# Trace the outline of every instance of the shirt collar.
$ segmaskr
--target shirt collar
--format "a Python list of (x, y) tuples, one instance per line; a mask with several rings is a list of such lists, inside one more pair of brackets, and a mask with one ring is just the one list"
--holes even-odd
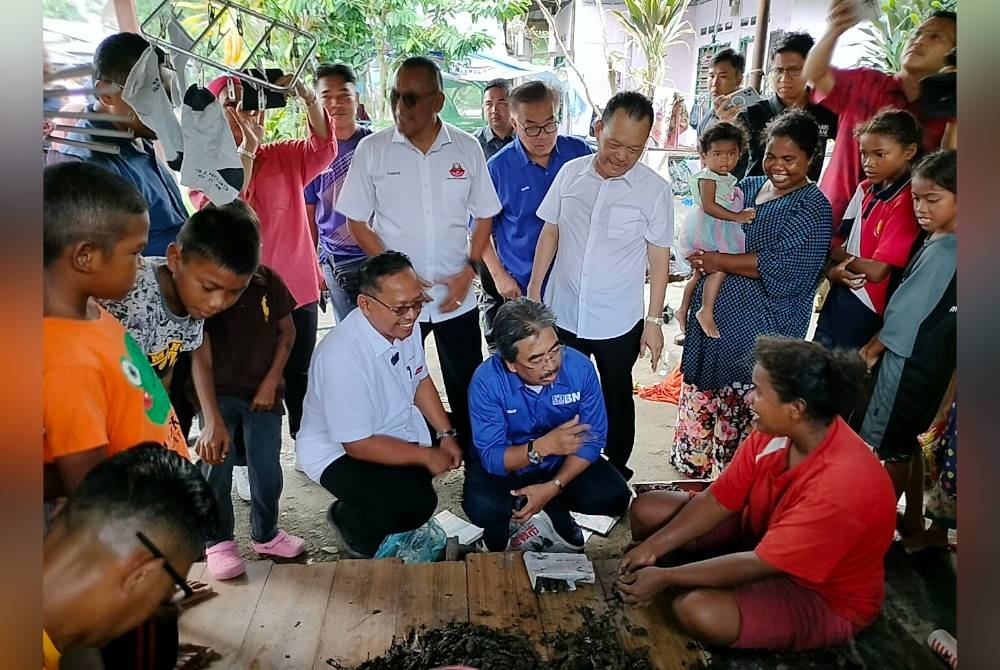
[[(528, 388), (528, 383), (524, 380), (515, 372), (511, 371), (499, 353), (493, 355), (495, 355), (506, 373), (509, 384), (512, 389), (519, 389)], [(565, 360), (565, 355), (559, 370), (554, 381), (549, 384), (542, 386), (542, 393), (546, 388), (565, 387), (569, 387), (569, 383), (566, 381)]]
[[(515, 147), (514, 150), (519, 158), (519, 162), (522, 167), (526, 166), (532, 162), (528, 156), (518, 136), (515, 134), (512, 143)], [(560, 137), (557, 135), (557, 140), (553, 151), (553, 155), (560, 155), (559, 145), (560, 145), (559, 141)], [(550, 158), (550, 165), (551, 163), (551, 156)]]
[(629, 170), (620, 177), (608, 179), (601, 176), (596, 170), (595, 164), (598, 156), (595, 152), (589, 161), (584, 161), (585, 165), (580, 174), (588, 173), (602, 181), (613, 181), (619, 179), (623, 179), (630, 188), (635, 185), (635, 172), (640, 163), (638, 162)]
[[(452, 138), (448, 128), (448, 124), (438, 117), (441, 122), (441, 126), (438, 134), (427, 153), (429, 153), (445, 145), (452, 143)], [(416, 149), (410, 140), (403, 135), (398, 129), (394, 127), (392, 141), (394, 143), (398, 143), (407, 144)]]
[(911, 181), (911, 175), (908, 173), (898, 180), (881, 187), (873, 183), (869, 185), (868, 192), (875, 198), (884, 202), (888, 202), (897, 196)]
[(359, 308), (357, 316), (360, 320), (359, 328), (361, 336), (368, 342), (376, 358), (381, 357), (391, 349), (398, 349), (402, 341), (395, 338), (391, 344), (381, 333), (379, 333)]

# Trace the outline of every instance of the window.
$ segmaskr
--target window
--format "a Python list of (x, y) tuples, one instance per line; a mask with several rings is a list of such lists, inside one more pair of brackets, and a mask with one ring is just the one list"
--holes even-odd
[(714, 44), (710, 44), (698, 48), (698, 54), (696, 68), (695, 95), (697, 100), (707, 99), (708, 87), (708, 76), (711, 65), (711, 60), (715, 53), (727, 45)]
[(757, 21), (757, 20), (756, 16), (754, 16), (750, 18), (750, 25), (756, 25)]
[(700, 35), (703, 36), (707, 34), (707, 27), (702, 27), (700, 30)]
[(742, 17), (740, 23), (740, 27), (744, 27), (748, 26), (750, 22), (750, 18), (748, 17)]
[(731, 30), (733, 27), (733, 23), (734, 22), (730, 21), (725, 24), (725, 30)]
[(738, 52), (746, 59), (749, 44), (752, 42), (753, 38), (750, 36), (745, 36), (740, 39), (738, 47)]
[(714, 25), (708, 27), (708, 34), (713, 34), (717, 31), (715, 31), (715, 27)]

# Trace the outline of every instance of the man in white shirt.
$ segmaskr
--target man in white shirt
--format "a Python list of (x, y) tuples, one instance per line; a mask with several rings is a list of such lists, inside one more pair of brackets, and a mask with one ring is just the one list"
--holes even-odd
[[(673, 235), (673, 204), (670, 184), (646, 165), (639, 163), (653, 122), (653, 107), (647, 97), (635, 92), (623, 92), (614, 96), (595, 125), (598, 153), (574, 159), (563, 166), (536, 213), (546, 223), (539, 237), (527, 296), (538, 300), (544, 279), (552, 267), (544, 299), (556, 312), (560, 342), (596, 359), (609, 423), (605, 455), (627, 480), (634, 474), (627, 466), (635, 435), (635, 412), (631, 371), (640, 353), (648, 350), (655, 371), (663, 348), (662, 314), (669, 269), (669, 245)], [(645, 318), (643, 307), (647, 262), (649, 270), (650, 296)]]
[[(333, 530), (340, 535), (341, 550), (353, 557), (371, 557), (388, 534), (416, 529), (429, 520), (438, 502), (432, 484), (433, 477), (461, 466), (461, 450), (426, 365), (421, 341), (411, 336), (427, 297), (406, 254), (388, 251), (369, 258), (360, 268), (358, 306), (318, 345), (312, 360), (302, 423), (296, 442), (297, 457), (305, 473), (337, 497), (326, 514)], [(432, 446), (428, 423), (435, 429), (438, 446)]]
[[(441, 121), (438, 115), (445, 101), (441, 71), (431, 59), (412, 56), (398, 68), (390, 96), (396, 126), (370, 135), (359, 143), (336, 208), (347, 217), (349, 229), (361, 248), (370, 256), (389, 248), (402, 251), (412, 259), (413, 267), (432, 301), (420, 316), (421, 336), (434, 333), (453, 420), (461, 446), (467, 450), (471, 437), (466, 393), (473, 374), (482, 361), (481, 334), (473, 280), (491, 231), (492, 219), (501, 209), (479, 142), (472, 135)], [(469, 215), (476, 219), (469, 242)]]

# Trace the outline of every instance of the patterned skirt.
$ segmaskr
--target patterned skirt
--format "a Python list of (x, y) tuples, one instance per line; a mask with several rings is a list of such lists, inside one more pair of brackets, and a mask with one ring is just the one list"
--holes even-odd
[(754, 385), (737, 382), (720, 389), (710, 390), (700, 390), (689, 384), (682, 384), (678, 406), (677, 423), (675, 428), (671, 456), (671, 464), (685, 477), (705, 479), (715, 478), (732, 459), (737, 448), (752, 430), (752, 413), (750, 409), (750, 393)]

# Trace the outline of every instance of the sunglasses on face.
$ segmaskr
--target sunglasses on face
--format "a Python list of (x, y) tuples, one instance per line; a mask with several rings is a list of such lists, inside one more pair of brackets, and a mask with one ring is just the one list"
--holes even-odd
[(390, 92), (390, 102), (393, 107), (401, 100), (407, 108), (414, 108), (422, 99), (436, 93), (435, 91), (428, 92), (420, 94), (411, 92), (400, 93), (393, 88)]
[(184, 598), (189, 598), (195, 595), (193, 591), (184, 579), (170, 563), (159, 548), (141, 531), (137, 531), (136, 536), (139, 540), (154, 557), (163, 560), (163, 568), (170, 576), (176, 585), (182, 590)]

